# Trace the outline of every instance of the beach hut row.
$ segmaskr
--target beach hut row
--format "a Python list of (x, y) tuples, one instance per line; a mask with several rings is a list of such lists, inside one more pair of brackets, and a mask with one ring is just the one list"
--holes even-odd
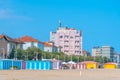
[[(68, 69), (96, 69), (98, 67), (98, 63), (93, 61), (85, 61), (77, 63), (76, 63), (72, 61), (71, 61), (67, 63), (62, 65), (62, 67), (65, 67)], [(66, 68), (64, 68), (64, 69), (65, 69)]]
[[(34, 61), (26, 61), (20, 60), (6, 59), (2, 59), (4, 60), (0, 60), (0, 70), (9, 70), (15, 68), (13, 69), (26, 70), (52, 70), (67, 69), (95, 69), (99, 68), (99, 63), (92, 61), (85, 61), (77, 63), (76, 63), (72, 61), (66, 62), (68, 63), (57, 60), (48, 60)], [(113, 69), (117, 68), (117, 64), (116, 63), (108, 62), (110, 63), (105, 63), (103, 66), (104, 69)]]
[[(94, 61), (85, 61), (77, 63), (71, 61), (67, 63), (63, 62), (62, 67), (62, 69), (96, 69), (100, 68), (100, 64)], [(103, 63), (102, 68), (107, 69), (116, 69), (118, 65), (117, 64), (112, 62), (109, 62), (104, 64)]]
[(48, 60), (34, 61), (29, 61), (17, 60), (7, 59), (3, 59), (5, 60), (0, 60), (0, 70), (9, 70), (15, 68), (13, 69), (26, 70), (51, 70), (60, 69), (61, 67), (61, 61), (53, 60)]

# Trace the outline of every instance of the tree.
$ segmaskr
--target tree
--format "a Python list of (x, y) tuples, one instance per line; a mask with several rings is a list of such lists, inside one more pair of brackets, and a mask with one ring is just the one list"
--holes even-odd
[(16, 51), (15, 47), (13, 47), (11, 53), (10, 53), (8, 58), (11, 59), (15, 58), (15, 55)]
[(25, 50), (19, 49), (17, 49), (17, 59), (22, 60), (26, 60)]
[(33, 47), (34, 48), (29, 48), (26, 50), (24, 51), (26, 52), (28, 56), (28, 60), (32, 60), (35, 59), (33, 60), (40, 59), (42, 58), (42, 52), (39, 48)]

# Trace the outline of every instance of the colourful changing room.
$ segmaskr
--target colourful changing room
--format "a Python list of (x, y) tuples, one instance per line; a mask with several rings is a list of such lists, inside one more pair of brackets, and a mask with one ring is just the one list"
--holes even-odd
[(97, 69), (98, 67), (98, 63), (93, 61), (85, 61), (81, 63), (87, 64), (86, 65), (86, 69)]
[(104, 69), (116, 69), (117, 68), (117, 64), (116, 63), (108, 62), (110, 63), (105, 63), (104, 65)]
[(98, 63), (93, 61), (88, 61), (86, 64), (86, 69), (97, 69), (98, 67)]

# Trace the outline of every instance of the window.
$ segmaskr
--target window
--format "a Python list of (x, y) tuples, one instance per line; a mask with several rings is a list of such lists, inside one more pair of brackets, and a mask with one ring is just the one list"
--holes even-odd
[(80, 41), (75, 41), (75, 43), (80, 43)]
[(73, 36), (70, 36), (71, 39), (73, 39)]
[(75, 48), (79, 48), (81, 46), (75, 46)]
[(60, 36), (60, 38), (63, 38), (63, 36)]
[(66, 42), (70, 42), (67, 40), (63, 41)]
[(64, 47), (70, 47), (68, 45), (64, 45)]
[(69, 36), (65, 35), (65, 38), (69, 38)]
[(79, 51), (75, 51), (75, 53), (79, 53)]
[(68, 50), (63, 51), (66, 52), (68, 52)]

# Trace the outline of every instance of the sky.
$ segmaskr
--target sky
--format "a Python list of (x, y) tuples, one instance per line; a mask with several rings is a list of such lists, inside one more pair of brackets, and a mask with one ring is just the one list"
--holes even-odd
[(93, 46), (113, 46), (118, 53), (120, 53), (120, 6), (120, 0), (0, 0), (0, 34), (5, 34), (9, 36), (14, 38), (18, 38), (23, 36), (28, 35), (41, 41), (49, 41), (50, 39), (50, 31), (56, 31), (59, 25), (58, 21), (61, 20), (62, 24), (62, 26), (66, 26), (71, 28), (75, 28), (78, 30), (82, 30), (83, 32), (83, 49), (91, 52)]

